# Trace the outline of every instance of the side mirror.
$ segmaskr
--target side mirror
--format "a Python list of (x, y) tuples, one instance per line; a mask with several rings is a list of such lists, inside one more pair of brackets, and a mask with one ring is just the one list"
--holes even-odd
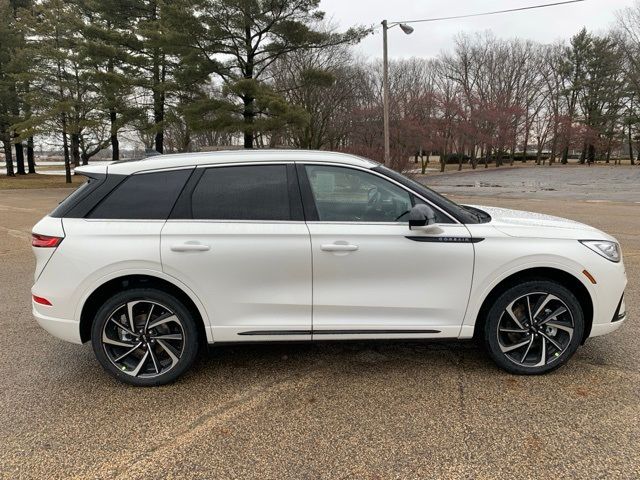
[(435, 224), (435, 213), (432, 208), (424, 204), (418, 204), (413, 207), (409, 213), (409, 228), (412, 230), (429, 230), (431, 225)]

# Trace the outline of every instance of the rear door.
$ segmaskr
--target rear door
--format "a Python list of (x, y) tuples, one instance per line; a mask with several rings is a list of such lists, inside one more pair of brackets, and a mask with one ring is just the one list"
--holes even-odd
[(214, 341), (307, 340), (311, 339), (311, 254), (309, 233), (304, 221), (294, 165), (282, 163), (266, 164), (244, 164), (198, 168), (183, 192), (161, 235), (162, 270), (183, 282), (195, 292), (207, 309)]

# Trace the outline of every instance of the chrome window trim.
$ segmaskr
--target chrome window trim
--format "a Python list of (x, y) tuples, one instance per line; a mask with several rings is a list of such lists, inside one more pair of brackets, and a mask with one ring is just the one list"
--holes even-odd
[(306, 223), (303, 221), (281, 220), (244, 220), (232, 219), (228, 220), (222, 219), (169, 219), (165, 221), (168, 223), (205, 223), (228, 224), (299, 224), (303, 225)]

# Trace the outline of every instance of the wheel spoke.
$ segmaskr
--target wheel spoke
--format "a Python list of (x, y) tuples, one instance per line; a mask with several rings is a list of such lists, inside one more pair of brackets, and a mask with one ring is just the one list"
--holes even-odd
[(527, 304), (527, 309), (529, 316), (529, 324), (533, 324), (533, 321), (534, 317), (532, 314), (530, 299), (530, 298), (529, 294), (526, 298)]
[(183, 338), (182, 334), (181, 334), (175, 333), (177, 334), (168, 334), (153, 336), (150, 337), (157, 340), (182, 340)]
[(541, 353), (541, 359), (539, 363), (534, 366), (538, 367), (543, 366), (546, 364), (546, 341), (545, 337), (540, 337), (541, 339), (542, 344)]
[(503, 353), (507, 353), (509, 352), (523, 347), (529, 343), (529, 340), (525, 340), (525, 341), (506, 347), (500, 344), (500, 347)]
[(159, 369), (155, 354), (153, 352), (153, 347), (151, 346), (150, 345), (148, 351), (150, 355), (153, 362), (155, 371), (157, 374), (160, 373), (160, 369)]
[(137, 335), (132, 331), (123, 325), (112, 317), (109, 320), (109, 321), (114, 323), (117, 327), (121, 329), (127, 333), (133, 336)]
[(499, 332), (510, 333), (525, 333), (529, 331), (526, 329), (505, 328), (500, 328)]
[(110, 338), (106, 335), (106, 332), (103, 332), (102, 338), (102, 342), (107, 344), (116, 346), (129, 348), (133, 346), (134, 344), (133, 342), (129, 343), (124, 342), (119, 340), (115, 340)]
[(126, 352), (120, 356), (114, 359), (114, 362), (116, 362), (120, 361), (125, 358), (139, 348), (142, 344), (142, 342), (139, 342)]
[(174, 314), (170, 313), (170, 314), (163, 315), (159, 317), (152, 323), (147, 328), (151, 329), (155, 328), (160, 325), (171, 322), (174, 322), (179, 323), (177, 318)]
[(148, 329), (149, 322), (151, 318), (153, 310), (154, 310), (155, 304), (151, 304), (151, 307), (147, 316), (147, 317), (144, 328), (144, 332), (146, 333)]
[(166, 353), (168, 354), (172, 361), (172, 365), (178, 362), (179, 358), (175, 355), (170, 346), (166, 344), (163, 340), (157, 340), (158, 345), (165, 350)]
[(519, 328), (524, 329), (523, 325), (522, 324), (513, 311), (513, 305), (515, 301), (508, 305), (506, 311)]
[(540, 326), (544, 325), (551, 320), (556, 319), (560, 315), (568, 311), (567, 310), (564, 306), (557, 308), (554, 312), (553, 312), (546, 318), (544, 320), (540, 321), (538, 325)]
[(559, 300), (555, 296), (551, 294), (547, 294), (547, 295), (539, 300), (537, 305), (535, 306), (534, 310), (533, 319), (537, 318), (544, 308), (550, 301), (555, 300)]
[(524, 362), (533, 344), (534, 340), (535, 337), (532, 336), (526, 349), (520, 361), (522, 363)]
[(129, 302), (126, 304), (127, 310), (127, 314), (130, 325), (131, 330), (135, 332), (135, 326), (133, 314), (133, 306), (139, 302)]
[(540, 332), (540, 336), (541, 335), (548, 341), (560, 352), (564, 351), (563, 350), (563, 348), (556, 342), (550, 337), (544, 333)]
[(138, 376), (138, 375), (145, 364), (149, 356), (149, 350), (147, 350), (140, 361), (136, 367), (131, 373), (132, 376)]

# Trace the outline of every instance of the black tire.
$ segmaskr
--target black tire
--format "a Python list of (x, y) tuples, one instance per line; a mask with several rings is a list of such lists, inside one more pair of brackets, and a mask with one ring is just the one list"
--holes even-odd
[[(557, 282), (546, 280), (531, 280), (510, 288), (499, 296), (489, 310), (484, 327), (483, 340), (488, 353), (498, 366), (510, 373), (528, 375), (543, 374), (552, 371), (565, 364), (575, 352), (582, 341), (584, 330), (584, 315), (580, 303), (570, 290)], [(534, 322), (529, 321), (534, 316)]]
[[(186, 307), (172, 295), (159, 290), (148, 288), (138, 288), (118, 293), (105, 302), (98, 311), (92, 324), (91, 341), (95, 355), (104, 369), (120, 381), (137, 386), (157, 386), (171, 383), (190, 368), (197, 356), (199, 344), (198, 331), (194, 318)], [(129, 319), (129, 311), (133, 319), (133, 329)], [(118, 360), (121, 355), (125, 356)]]

